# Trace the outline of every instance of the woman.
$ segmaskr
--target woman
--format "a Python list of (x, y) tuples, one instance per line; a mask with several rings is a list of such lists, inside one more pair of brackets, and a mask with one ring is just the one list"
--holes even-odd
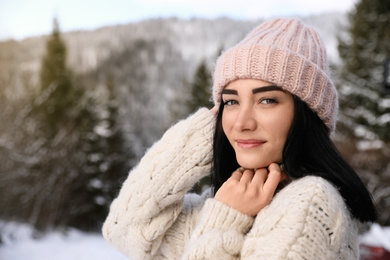
[[(338, 107), (336, 90), (329, 76), (325, 49), (316, 31), (296, 19), (276, 19), (261, 24), (239, 43), (221, 55), (217, 62), (214, 74), (213, 97), (216, 106), (210, 111), (203, 109), (169, 129), (158, 143), (153, 145), (129, 175), (111, 209), (103, 228), (104, 237), (124, 254), (132, 259), (351, 259), (358, 259), (357, 222), (375, 221), (376, 214), (374, 205), (368, 192), (356, 174), (338, 153), (329, 136), (334, 132)], [(213, 181), (212, 188), (201, 195), (186, 194), (197, 181), (211, 173)]]

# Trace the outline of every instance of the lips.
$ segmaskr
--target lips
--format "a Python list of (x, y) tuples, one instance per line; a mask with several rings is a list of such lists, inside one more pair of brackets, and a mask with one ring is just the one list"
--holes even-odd
[(236, 142), (237, 146), (242, 148), (247, 149), (256, 148), (264, 144), (266, 142), (262, 140), (252, 139), (237, 139)]

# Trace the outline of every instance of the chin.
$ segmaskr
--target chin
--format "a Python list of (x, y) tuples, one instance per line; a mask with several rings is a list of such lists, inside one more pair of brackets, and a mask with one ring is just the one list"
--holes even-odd
[(239, 165), (244, 168), (248, 169), (252, 169), (265, 168), (267, 167), (272, 163), (255, 161), (244, 160), (237, 160)]
[(236, 158), (239, 165), (244, 168), (249, 169), (267, 168), (271, 163), (279, 163), (283, 160), (277, 158), (266, 160), (259, 161), (258, 157), (254, 158), (250, 158), (246, 157), (244, 158)]

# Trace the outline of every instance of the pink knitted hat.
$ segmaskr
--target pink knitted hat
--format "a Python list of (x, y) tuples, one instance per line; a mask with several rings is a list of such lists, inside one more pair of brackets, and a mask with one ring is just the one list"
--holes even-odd
[(213, 97), (214, 103), (219, 106), (221, 99), (221, 91), (229, 83), (237, 79), (258, 79), (272, 83), (297, 96), (309, 105), (325, 123), (331, 134), (335, 129), (336, 120), (338, 109), (338, 103), (337, 92), (330, 78), (325, 48), (317, 32), (312, 28), (304, 24), (298, 19), (275, 19), (264, 23), (254, 29), (239, 43), (225, 52), (218, 58), (214, 72)]

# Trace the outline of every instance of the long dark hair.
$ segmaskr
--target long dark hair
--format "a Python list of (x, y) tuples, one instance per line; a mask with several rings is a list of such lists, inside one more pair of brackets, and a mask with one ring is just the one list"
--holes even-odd
[[(359, 177), (349, 164), (345, 161), (332, 141), (330, 137), (326, 126), (316, 113), (311, 110), (306, 103), (300, 100), (297, 96), (293, 95), (294, 101), (294, 118), (283, 152), (283, 162), (285, 171), (291, 178), (300, 178), (308, 175), (321, 177), (327, 180), (337, 187), (353, 216), (362, 222), (371, 222), (376, 220), (377, 216), (375, 206), (369, 192)], [(222, 101), (219, 109), (214, 137), (213, 151), (214, 153), (213, 163), (212, 184), (215, 194), (221, 186), (239, 166), (237, 162), (234, 150), (230, 144), (222, 128), (222, 115), (224, 107)]]

